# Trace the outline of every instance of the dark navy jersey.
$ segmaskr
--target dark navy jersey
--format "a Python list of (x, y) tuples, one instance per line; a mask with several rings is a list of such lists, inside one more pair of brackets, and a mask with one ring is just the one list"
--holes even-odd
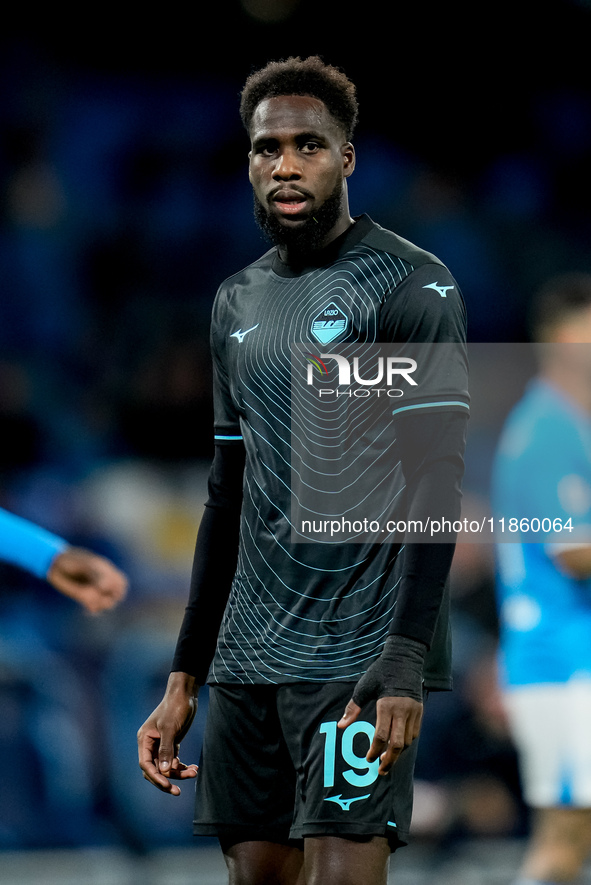
[[(399, 543), (302, 543), (299, 526), (292, 525), (293, 407), (293, 348), (320, 355), (340, 346), (408, 342), (456, 345), (431, 361), (434, 367), (415, 394), (392, 406), (389, 432), (394, 438), (396, 422), (409, 413), (468, 410), (465, 306), (456, 282), (439, 260), (363, 216), (323, 254), (323, 264), (295, 270), (281, 262), (275, 249), (221, 284), (213, 309), (211, 336), (214, 371), (215, 443), (246, 448), (238, 563), (210, 672), (209, 682), (279, 683), (301, 681), (356, 681), (381, 651), (395, 613), (403, 559)], [(446, 655), (427, 663), (428, 686), (442, 689), (449, 685), (449, 661)], [(440, 652), (449, 628), (444, 604), (432, 648)], [(405, 484), (401, 470), (393, 470), (389, 481), (394, 493)]]

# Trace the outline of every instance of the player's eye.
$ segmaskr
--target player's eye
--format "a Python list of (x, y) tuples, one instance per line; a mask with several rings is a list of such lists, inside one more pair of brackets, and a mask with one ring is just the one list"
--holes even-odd
[(255, 153), (264, 156), (272, 156), (277, 150), (277, 142), (272, 141), (261, 143), (255, 147)]

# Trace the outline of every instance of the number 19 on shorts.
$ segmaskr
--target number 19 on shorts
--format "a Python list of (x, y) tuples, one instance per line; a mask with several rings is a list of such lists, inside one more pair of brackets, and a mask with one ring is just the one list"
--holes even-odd
[[(369, 763), (365, 758), (371, 744), (375, 730), (374, 726), (370, 723), (365, 721), (358, 721), (351, 724), (343, 731), (338, 730), (336, 720), (321, 723), (319, 733), (325, 736), (324, 755), (324, 787), (334, 787), (338, 747), (339, 741), (342, 760), (351, 767), (342, 772), (344, 779), (351, 785), (357, 787), (365, 787), (373, 783), (378, 778), (379, 760)], [(358, 744), (357, 749), (364, 748), (361, 756), (355, 752), (354, 743)], [(366, 735), (367, 741), (361, 735)], [(356, 736), (360, 736), (356, 742)]]

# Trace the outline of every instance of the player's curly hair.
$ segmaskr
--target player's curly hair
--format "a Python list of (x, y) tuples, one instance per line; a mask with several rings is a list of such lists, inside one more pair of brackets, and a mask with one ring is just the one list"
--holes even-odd
[(304, 59), (297, 57), (291, 57), (284, 60), (270, 62), (264, 67), (252, 73), (247, 79), (241, 95), (240, 114), (245, 128), (249, 131), (255, 109), (262, 100), (271, 97), (289, 95), (304, 95), (313, 97), (323, 101), (329, 111), (343, 129), (348, 140), (352, 138), (358, 116), (358, 104), (355, 86), (341, 70), (324, 62), (319, 56), (311, 56)]

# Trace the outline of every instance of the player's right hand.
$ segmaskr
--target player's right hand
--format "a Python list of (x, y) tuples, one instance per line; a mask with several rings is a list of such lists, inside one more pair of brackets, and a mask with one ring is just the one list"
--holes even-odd
[(169, 678), (169, 682), (166, 693), (162, 701), (137, 732), (139, 764), (144, 778), (162, 791), (171, 795), (180, 795), (181, 789), (170, 780), (181, 780), (195, 777), (197, 773), (197, 764), (183, 764), (178, 757), (180, 743), (190, 728), (197, 709), (197, 699), (194, 690), (194, 679), (186, 674), (172, 673)]
[(110, 560), (83, 548), (69, 547), (54, 557), (46, 576), (47, 580), (56, 590), (78, 602), (92, 614), (97, 614), (112, 608), (124, 599), (128, 585), (128, 578)]

